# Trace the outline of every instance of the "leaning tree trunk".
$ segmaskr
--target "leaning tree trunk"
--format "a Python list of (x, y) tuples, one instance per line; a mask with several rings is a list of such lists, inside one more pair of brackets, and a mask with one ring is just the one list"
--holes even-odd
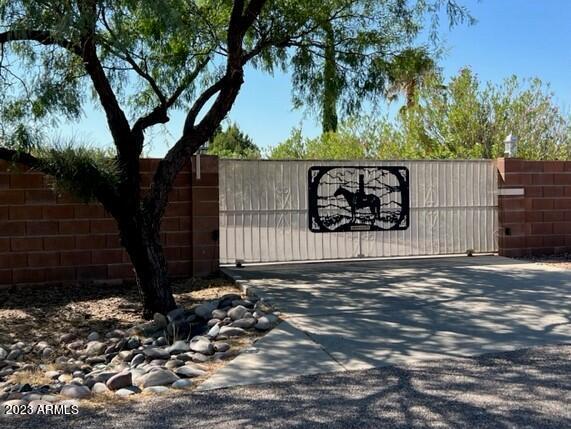
[(175, 308), (176, 306), (168, 276), (168, 267), (162, 246), (160, 242), (159, 223), (154, 221), (145, 220), (141, 215), (137, 221), (126, 224), (120, 223), (120, 233), (122, 243), (129, 255), (135, 271), (136, 279), (143, 304), (143, 317), (149, 319), (153, 317), (154, 313), (160, 313), (165, 314)]

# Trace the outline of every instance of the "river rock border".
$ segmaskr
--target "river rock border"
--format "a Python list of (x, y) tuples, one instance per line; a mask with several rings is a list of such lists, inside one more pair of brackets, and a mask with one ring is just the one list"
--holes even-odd
[[(251, 336), (255, 333), (266, 332), (279, 323), (279, 313), (274, 311), (273, 307), (255, 295), (254, 291), (237, 282), (243, 294), (226, 294), (215, 300), (211, 300), (186, 308), (180, 307), (165, 315), (155, 314), (153, 320), (134, 326), (127, 330), (114, 330), (106, 333), (92, 332), (85, 338), (77, 338), (72, 334), (64, 334), (58, 339), (67, 351), (64, 355), (56, 356), (53, 346), (43, 341), (31, 345), (20, 342), (8, 345), (0, 345), (0, 401), (5, 405), (29, 405), (36, 406), (53, 403), (68, 404), (72, 401), (91, 398), (98, 395), (113, 395), (124, 397), (146, 392), (157, 394), (168, 392), (172, 389), (188, 389), (194, 385), (193, 379), (208, 375), (208, 362), (229, 358), (237, 355), (231, 344), (233, 338)], [(40, 375), (41, 379), (50, 381), (39, 384), (32, 381), (19, 383), (8, 381), (19, 372)]]

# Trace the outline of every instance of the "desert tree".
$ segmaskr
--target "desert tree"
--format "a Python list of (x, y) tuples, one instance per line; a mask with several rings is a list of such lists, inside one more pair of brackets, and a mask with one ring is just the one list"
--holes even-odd
[(421, 84), (426, 73), (436, 68), (435, 64), (437, 53), (419, 43), (419, 37), (423, 32), (434, 49), (439, 45), (438, 30), (441, 16), (446, 15), (450, 26), (464, 22), (473, 23), (474, 19), (465, 7), (455, 0), (424, 0), (413, 2), (394, 0), (357, 0), (345, 9), (333, 8), (325, 11), (326, 15), (314, 15), (315, 30), (311, 35), (311, 41), (301, 40), (292, 58), (293, 102), (295, 108), (301, 108), (319, 117), (323, 133), (338, 131), (339, 115), (356, 115), (369, 103), (376, 103), (385, 98), (391, 99), (396, 92), (404, 91), (409, 103), (412, 99), (410, 92), (414, 92), (414, 84)]
[[(57, 183), (85, 198), (98, 200), (117, 223), (121, 241), (132, 262), (143, 303), (144, 317), (151, 317), (154, 312), (166, 313), (176, 306), (168, 276), (168, 269), (160, 239), (160, 225), (175, 178), (196, 151), (212, 137), (232, 107), (244, 82), (244, 70), (247, 64), (270, 73), (277, 68), (294, 70), (298, 86), (305, 81), (299, 77), (312, 72), (323, 45), (317, 34), (329, 25), (335, 28), (339, 43), (347, 45), (347, 52), (340, 48), (335, 53), (343, 59), (343, 71), (355, 76), (343, 83), (357, 97), (377, 79), (374, 73), (367, 73), (361, 63), (363, 55), (352, 55), (353, 45), (344, 40), (370, 40), (375, 37), (370, 30), (373, 20), (387, 21), (394, 18), (375, 13), (377, 2), (396, 9), (404, 16), (415, 16), (417, 6), (428, 1), (408, 2), (397, 0), (358, 2), (346, 0), (329, 0), (321, 2), (277, 0), (68, 0), (0, 0), (0, 159), (16, 162), (53, 176)], [(90, 100), (103, 110), (113, 143), (112, 157), (76, 144), (51, 144), (44, 136), (56, 130), (60, 118), (78, 119)], [(140, 158), (152, 128), (167, 123), (173, 110), (183, 111), (186, 116), (179, 137), (158, 164), (148, 191), (140, 189)], [(415, 26), (415, 19), (400, 19), (395, 26)], [(42, 137), (37, 130), (47, 130)]]

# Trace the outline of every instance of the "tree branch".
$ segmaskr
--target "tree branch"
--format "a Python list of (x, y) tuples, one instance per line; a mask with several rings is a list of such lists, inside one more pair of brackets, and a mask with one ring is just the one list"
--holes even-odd
[(195, 79), (202, 70), (206, 67), (210, 60), (210, 58), (206, 58), (197, 65), (193, 71), (186, 76), (168, 99), (165, 98), (163, 102), (157, 106), (148, 114), (137, 119), (132, 129), (133, 133), (140, 133), (145, 130), (145, 129), (158, 123), (165, 123), (169, 121), (168, 110), (178, 99), (182, 94)]
[(227, 79), (227, 75), (225, 75), (204, 91), (198, 98), (193, 105), (189, 111), (185, 120), (183, 131), (183, 135), (188, 134), (194, 126), (197, 117), (200, 112), (206, 103), (217, 93), (222, 89), (225, 84)]
[(50, 32), (48, 31), (28, 29), (24, 29), (22, 30), (11, 30), (0, 33), (0, 44), (16, 41), (34, 41), (44, 45), (54, 45), (59, 46), (79, 56), (82, 56), (82, 51), (80, 45), (79, 45), (67, 40), (59, 38)]
[[(107, 121), (117, 149), (120, 161), (125, 161), (130, 156), (126, 155), (133, 150), (129, 123), (125, 114), (121, 108), (97, 54), (97, 50), (95, 42), (96, 8), (96, 4), (92, 1), (87, 1), (84, 3), (80, 3), (80, 12), (85, 23), (81, 36), (82, 54), (85, 69), (90, 77), (106, 115)], [(142, 151), (142, 141), (141, 146), (139, 153)]]
[[(186, 118), (184, 130), (182, 136), (159, 163), (151, 184), (151, 188), (144, 201), (144, 205), (147, 212), (152, 218), (160, 219), (165, 209), (168, 197), (168, 193), (177, 174), (188, 161), (192, 155), (211, 135), (230, 110), (238, 94), (243, 82), (243, 43), (244, 35), (256, 19), (267, 0), (251, 0), (247, 7), (244, 16), (244, 0), (234, 0), (228, 27), (227, 40), (228, 52), (225, 75), (210, 87), (197, 99)], [(216, 94), (218, 94), (213, 104), (198, 125), (193, 125), (196, 117), (206, 102)]]

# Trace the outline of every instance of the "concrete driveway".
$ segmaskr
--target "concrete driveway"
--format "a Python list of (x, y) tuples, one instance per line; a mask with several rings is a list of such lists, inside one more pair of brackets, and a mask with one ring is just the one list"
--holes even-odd
[(258, 266), (226, 270), (233, 277), (246, 283), (281, 311), (285, 322), (257, 343), (255, 348), (241, 356), (205, 383), (203, 389), (280, 380), (296, 375), (364, 369), (442, 358), (465, 358), (489, 352), (506, 351), (546, 344), (571, 343), (571, 272), (495, 256), (369, 261), (310, 264)]

